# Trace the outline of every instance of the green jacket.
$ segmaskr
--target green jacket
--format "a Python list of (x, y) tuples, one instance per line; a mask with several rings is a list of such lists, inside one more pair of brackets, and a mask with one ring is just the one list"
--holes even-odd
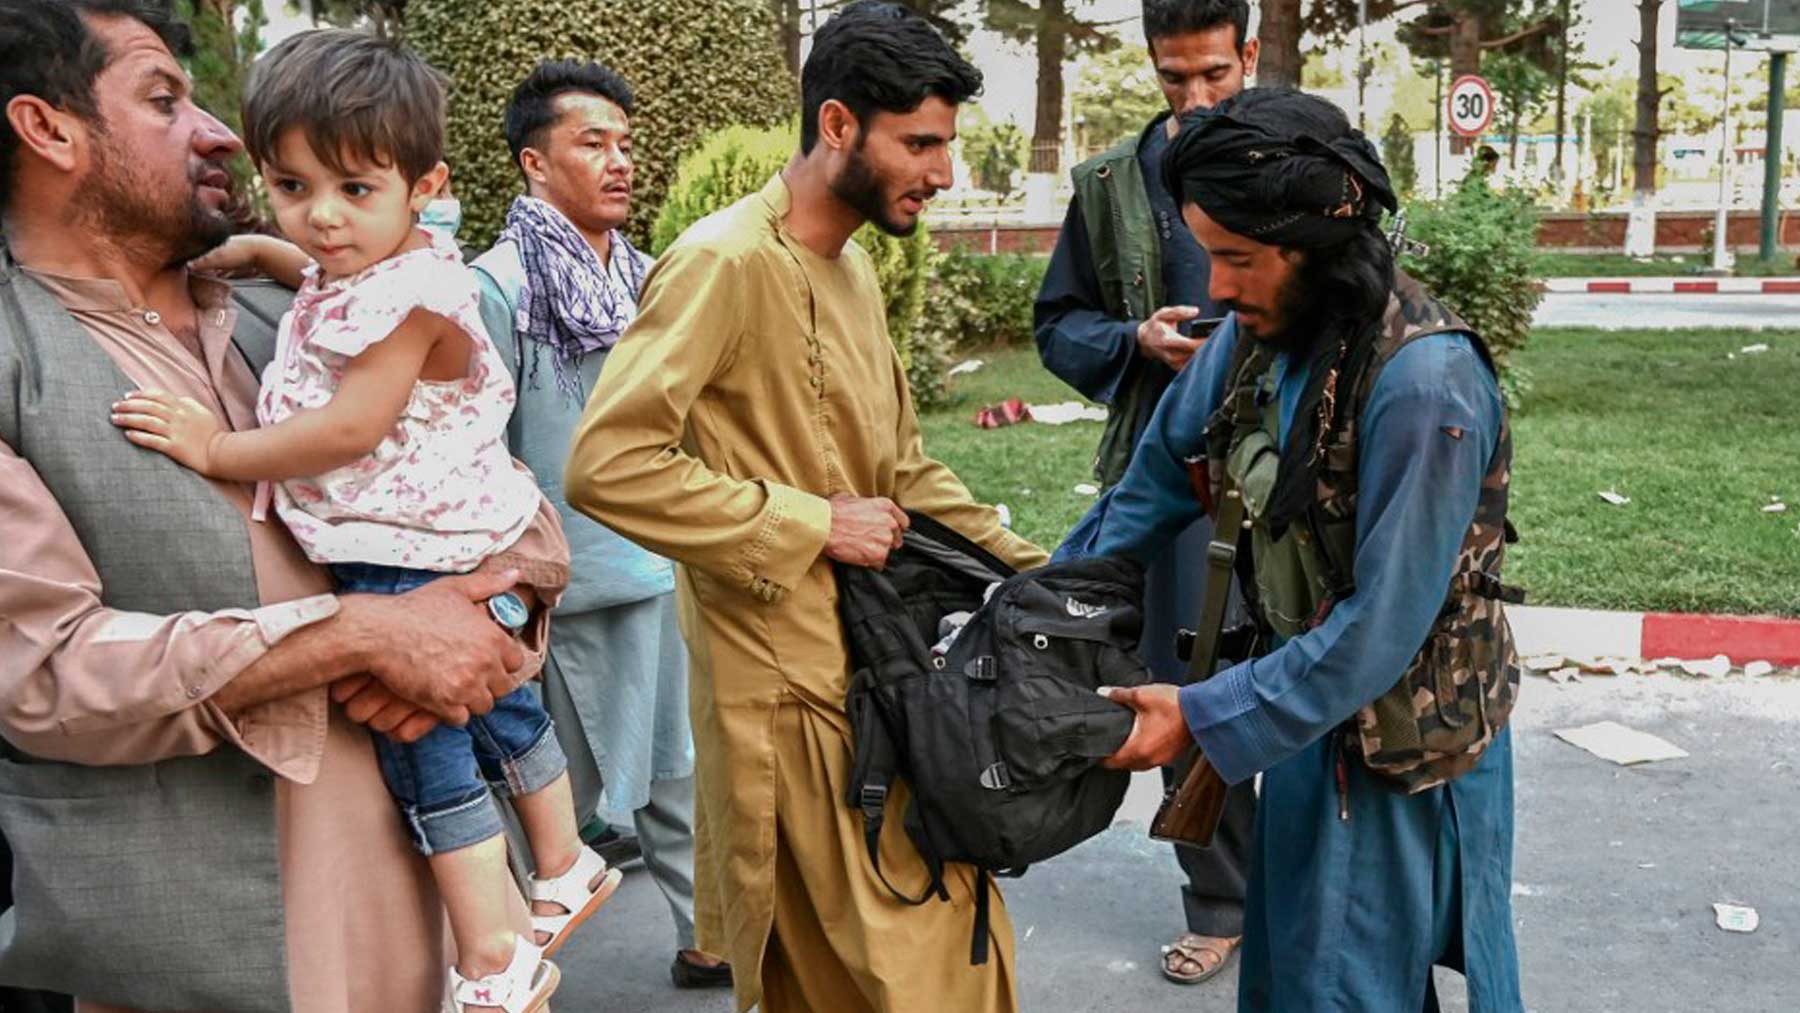
[[(1089, 238), (1095, 272), (1102, 286), (1107, 306), (1123, 319), (1144, 319), (1161, 306), (1164, 296), (1161, 249), (1146, 186), (1137, 156), (1142, 133), (1075, 167), (1071, 177)], [(1122, 477), (1137, 441), (1173, 373), (1161, 364), (1136, 355), (1109, 408), (1095, 464), (1095, 475), (1103, 485), (1110, 486)], [(1160, 129), (1165, 119), (1159, 116), (1146, 129)]]

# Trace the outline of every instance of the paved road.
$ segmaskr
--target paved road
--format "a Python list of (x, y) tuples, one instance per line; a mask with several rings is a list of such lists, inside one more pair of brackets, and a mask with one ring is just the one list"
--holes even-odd
[(1751, 329), (1774, 328), (1800, 328), (1800, 295), (1722, 294), (1638, 294), (1634, 295), (1547, 293), (1535, 312), (1534, 323), (1541, 327), (1595, 327), (1609, 329), (1663, 328), (1688, 329), (1725, 327)]
[[(1526, 998), (1532, 1011), (1793, 1013), (1800, 1003), (1800, 742), (1800, 679), (1696, 681), (1659, 676), (1600, 679), (1560, 686), (1529, 678), (1515, 722), (1519, 817), (1514, 898)], [(1191, 990), (1165, 984), (1156, 973), (1156, 944), (1179, 928), (1175, 866), (1142, 831), (1157, 794), (1147, 779), (1134, 789), (1114, 829), (1006, 887), (1017, 931), (1022, 1008), (1028, 1013), (1140, 1010), (1221, 1013), (1234, 1009), (1233, 975)], [(559, 958), (566, 974), (558, 1011), (729, 1013), (727, 997), (679, 994), (668, 988), (669, 917), (652, 881), (633, 870), (617, 898)], [(1663, 736), (1692, 753), (1688, 759), (1621, 769), (1552, 738), (1552, 729), (1609, 718)], [(1759, 908), (1762, 926), (1751, 936), (1717, 930), (1710, 904), (1737, 901)], [(1439, 972), (1446, 1009), (1465, 1010), (1457, 975)]]

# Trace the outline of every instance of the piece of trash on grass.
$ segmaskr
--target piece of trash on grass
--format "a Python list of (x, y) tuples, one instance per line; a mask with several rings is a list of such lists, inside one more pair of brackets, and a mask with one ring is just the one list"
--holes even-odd
[(1769, 514), (1781, 514), (1786, 512), (1788, 508), (1786, 504), (1781, 502), (1776, 502), (1761, 507), (1761, 512)]
[(998, 515), (1001, 528), (1010, 530), (1012, 523), (1012, 517), (1010, 509), (1006, 503), (996, 503), (995, 510)]
[(972, 373), (981, 369), (985, 364), (983, 360), (977, 359), (970, 359), (959, 363), (949, 369), (946, 375), (952, 377)]
[(1750, 355), (1758, 354), (1766, 352), (1770, 350), (1770, 346), (1765, 343), (1755, 343), (1743, 347), (1739, 350), (1739, 354)]
[(1061, 425), (1079, 421), (1106, 421), (1107, 416), (1105, 407), (1084, 404), (1075, 400), (1052, 404), (1029, 405), (1030, 419), (1035, 422), (1051, 425)]
[(1629, 497), (1624, 496), (1613, 490), (1605, 490), (1598, 493), (1599, 498), (1608, 503), (1615, 506), (1621, 506), (1629, 504), (1631, 501)]
[(1602, 721), (1587, 725), (1554, 731), (1557, 737), (1570, 744), (1622, 766), (1688, 757), (1686, 751), (1654, 735), (1626, 727), (1613, 721)]
[(1093, 484), (1084, 482), (1075, 485), (1073, 491), (1080, 495), (1089, 496), (1094, 496), (1099, 494), (1099, 488)]
[(1769, 661), (1757, 660), (1746, 664), (1743, 669), (1745, 676), (1754, 678), (1768, 675), (1773, 671), (1774, 667)]
[(984, 429), (995, 429), (1031, 420), (1032, 416), (1028, 407), (1020, 398), (1011, 398), (997, 404), (986, 406), (978, 410), (974, 418), (974, 425)]
[(1757, 928), (1760, 921), (1758, 911), (1753, 907), (1723, 903), (1713, 903), (1716, 923), (1721, 930), (1737, 933), (1753, 933)]
[(1728, 674), (1732, 667), (1729, 659), (1726, 655), (1720, 654), (1708, 659), (1698, 660), (1683, 660), (1680, 664), (1681, 669), (1691, 675), (1713, 678), (1719, 678)]

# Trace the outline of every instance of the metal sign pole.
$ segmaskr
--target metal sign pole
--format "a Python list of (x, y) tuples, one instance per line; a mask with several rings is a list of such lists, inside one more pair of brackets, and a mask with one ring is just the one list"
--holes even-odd
[(1721, 135), (1719, 206), (1715, 220), (1715, 229), (1711, 269), (1720, 272), (1728, 272), (1731, 268), (1729, 248), (1727, 243), (1732, 157), (1731, 122), (1730, 113), (1732, 33), (1733, 23), (1727, 20), (1724, 77), (1724, 91), (1721, 118)]
[(1777, 228), (1782, 167), (1782, 132), (1784, 108), (1786, 52), (1776, 51), (1771, 53), (1770, 61), (1765, 148), (1765, 166), (1759, 242), (1759, 255), (1762, 260), (1771, 261), (1776, 257), (1778, 244)]

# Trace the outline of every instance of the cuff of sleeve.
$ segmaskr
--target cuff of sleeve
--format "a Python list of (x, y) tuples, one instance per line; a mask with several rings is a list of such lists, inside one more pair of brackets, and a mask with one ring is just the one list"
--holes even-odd
[(1244, 662), (1215, 674), (1212, 678), (1184, 686), (1179, 692), (1179, 702), (1191, 735), (1222, 778), (1232, 785), (1246, 780), (1265, 768), (1273, 737), (1265, 716), (1255, 704), (1250, 679), (1253, 662)]
[(743, 562), (745, 582), (751, 592), (768, 601), (777, 600), (797, 584), (818, 558), (828, 540), (831, 524), (831, 508), (828, 500), (792, 487), (772, 482), (762, 482), (769, 498), (761, 530), (745, 552)]

